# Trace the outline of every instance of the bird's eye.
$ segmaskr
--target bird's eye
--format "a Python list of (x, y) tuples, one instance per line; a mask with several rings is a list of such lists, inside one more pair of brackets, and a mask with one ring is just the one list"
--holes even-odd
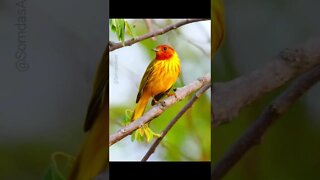
[(166, 51), (167, 49), (167, 47), (164, 47), (163, 50)]

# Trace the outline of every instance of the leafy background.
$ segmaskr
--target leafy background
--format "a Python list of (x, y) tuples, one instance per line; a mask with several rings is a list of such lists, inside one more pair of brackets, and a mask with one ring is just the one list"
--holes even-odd
[[(225, 7), (226, 37), (222, 47), (217, 55), (212, 69), (216, 81), (227, 81), (255, 70), (256, 68), (261, 67), (274, 57), (282, 50), (293, 45), (305, 42), (316, 35), (319, 35), (320, 25), (317, 17), (320, 15), (318, 9), (320, 2), (311, 0), (281, 1), (272, 0), (263, 2), (250, 0), (240, 1), (236, 1), (224, 0)], [(318, 83), (294, 105), (287, 114), (277, 120), (265, 134), (262, 139), (261, 143), (250, 150), (246, 154), (230, 171), (225, 177), (226, 180), (269, 179), (319, 179), (320, 175), (318, 171), (320, 168), (320, 115), (319, 111), (320, 103), (320, 86)], [(264, 108), (267, 105), (286, 87), (284, 86), (269, 94), (264, 98), (253, 104), (247, 108), (231, 123), (212, 129), (212, 163), (216, 163), (228, 149), (258, 116)]]
[[(109, 75), (110, 87), (109, 91), (110, 103), (110, 133), (114, 132), (122, 126), (121, 123), (126, 110), (133, 110), (135, 105), (135, 101), (140, 81), (147, 66), (154, 56), (154, 52), (150, 50), (160, 44), (171, 44), (178, 53), (181, 60), (182, 73), (175, 86), (180, 87), (193, 81), (211, 71), (210, 50), (210, 21), (205, 21), (186, 25), (160, 36), (156, 37), (156, 40), (148, 39), (136, 44), (116, 50), (110, 53), (110, 68)], [(210, 135), (211, 131), (210, 124), (210, 93), (206, 92), (193, 106), (192, 109), (187, 112), (169, 132), (160, 146), (149, 160), (158, 161), (210, 161), (211, 143)], [(137, 161), (141, 160), (151, 144), (131, 142), (131, 137), (129, 136), (110, 147), (110, 161)], [(151, 122), (151, 127), (155, 132), (160, 133), (186, 103), (191, 96), (171, 107), (159, 117)], [(149, 32), (143, 20), (135, 19), (131, 19), (127, 21), (133, 28), (137, 36), (142, 35)], [(153, 22), (155, 30), (180, 20), (158, 19)], [(116, 34), (110, 31), (109, 37), (111, 41), (118, 42)], [(132, 36), (126, 35), (125, 39), (130, 39)], [(147, 110), (150, 108), (150, 103), (148, 103)], [(202, 50), (196, 47), (201, 46)]]
[[(0, 179), (41, 179), (47, 176), (52, 163), (52, 156), (57, 152), (62, 152), (68, 155), (75, 155), (79, 150), (84, 137), (83, 126), (86, 110), (90, 99), (95, 71), (106, 46), (108, 34), (107, 18), (108, 14), (107, 1), (103, 0), (98, 0), (94, 2), (84, 0), (72, 1), (65, 1), (61, 0), (53, 1), (46, 0), (40, 1), (23, 1), (27, 11), (27, 61), (31, 68), (24, 72), (18, 71), (15, 66), (16, 60), (14, 56), (17, 48), (17, 12), (16, 1), (8, 0), (0, 0), (0, 20), (1, 24), (0, 33), (0, 73), (0, 162)], [(57, 160), (62, 169), (68, 160), (67, 156), (58, 156)]]

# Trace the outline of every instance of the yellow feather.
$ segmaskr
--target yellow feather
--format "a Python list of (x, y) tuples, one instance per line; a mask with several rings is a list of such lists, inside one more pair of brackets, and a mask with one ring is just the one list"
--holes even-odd
[(213, 16), (212, 21), (212, 36), (211, 40), (212, 52), (213, 58), (215, 53), (221, 45), (222, 41), (224, 37), (224, 9), (222, 0), (214, 0), (211, 6), (212, 16)]
[[(142, 116), (144, 112), (149, 99), (161, 93), (164, 93), (171, 88), (178, 78), (180, 73), (180, 61), (177, 53), (173, 49), (173, 53), (170, 58), (166, 59), (156, 59), (151, 62), (148, 67), (141, 81), (137, 98), (137, 103), (134, 112), (132, 116), (132, 122)], [(151, 141), (150, 134), (150, 129), (146, 126), (138, 130), (138, 131), (142, 137), (144, 131), (144, 136), (147, 136), (147, 141)]]

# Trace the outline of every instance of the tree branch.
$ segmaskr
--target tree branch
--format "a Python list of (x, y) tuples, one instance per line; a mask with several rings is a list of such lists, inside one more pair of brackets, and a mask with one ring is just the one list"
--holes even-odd
[(124, 46), (122, 43), (110, 43), (109, 41), (109, 52), (118, 49), (122, 47), (129, 46), (133, 44), (149, 38), (164, 34), (165, 33), (174, 29), (176, 29), (180, 27), (181, 26), (195, 22), (207, 20), (209, 19), (186, 19), (170, 25), (156, 31), (148, 33), (138, 37), (134, 38), (131, 39), (124, 42)]
[(287, 112), (290, 106), (311, 87), (317, 83), (320, 79), (320, 65), (319, 65), (302, 75), (280, 96), (270, 105), (266, 108), (259, 118), (251, 125), (229, 150), (224, 156), (217, 164), (214, 168), (212, 174), (212, 179), (216, 180), (222, 178), (240, 159), (249, 149), (256, 145), (260, 142), (262, 136), (270, 125), (279, 117)]
[[(153, 32), (154, 31), (153, 24), (153, 20), (151, 19), (144, 19), (144, 21), (147, 27), (148, 31), (149, 32)], [(156, 37), (155, 36), (150, 38), (153, 39), (151, 40), (156, 41)]]
[(149, 157), (153, 154), (160, 143), (164, 137), (179, 119), (193, 104), (203, 93), (211, 87), (211, 83), (209, 83), (207, 84), (199, 90), (179, 112), (170, 122), (163, 132), (162, 133), (160, 137), (156, 139), (156, 140), (149, 149), (141, 161), (147, 161)]
[(179, 88), (175, 91), (176, 97), (175, 96), (171, 96), (154, 106), (146, 113), (143, 116), (136, 120), (132, 122), (128, 125), (120, 129), (113, 134), (109, 136), (109, 147), (118, 141), (129, 135), (135, 130), (141, 127), (145, 124), (149, 122), (153, 119), (161, 114), (168, 108), (172, 105), (183, 99), (187, 96), (205, 85), (211, 81), (211, 77), (210, 73), (209, 73), (204, 76), (193, 82), (183, 87)]
[(302, 45), (282, 51), (276, 58), (265, 66), (252, 72), (252, 73), (245, 75), (228, 82), (222, 83), (217, 83), (213, 84), (212, 109), (212, 123), (213, 127), (217, 126), (220, 124), (229, 122), (232, 118), (236, 117), (243, 108), (258, 100), (271, 91), (283, 85), (292, 79), (298, 76), (309, 69), (319, 64), (320, 64), (320, 38), (309, 41)]

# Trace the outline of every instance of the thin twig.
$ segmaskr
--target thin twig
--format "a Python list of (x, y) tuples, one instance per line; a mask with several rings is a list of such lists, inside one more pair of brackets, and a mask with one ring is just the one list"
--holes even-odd
[[(144, 21), (147, 27), (148, 31), (149, 32), (153, 32), (154, 31), (153, 24), (153, 20), (151, 19), (144, 19)], [(151, 40), (156, 41), (156, 37), (155, 36), (150, 38), (153, 39)]]
[(156, 149), (159, 144), (169, 131), (179, 119), (193, 104), (203, 93), (211, 87), (211, 83), (208, 83), (197, 92), (192, 98), (180, 111), (170, 122), (162, 133), (160, 137), (156, 139), (156, 140), (149, 149), (141, 161), (147, 161), (150, 156), (151, 156)]
[(143, 116), (136, 120), (132, 122), (128, 125), (120, 129), (113, 134), (109, 136), (109, 147), (120, 140), (129, 135), (135, 130), (141, 127), (145, 124), (149, 122), (153, 119), (161, 114), (168, 108), (172, 105), (183, 99), (190, 94), (199, 89), (211, 81), (211, 74), (209, 73), (204, 76), (189, 84), (183, 87), (179, 88), (175, 91), (176, 97), (175, 96), (171, 96), (154, 106), (146, 113)]
[(280, 53), (275, 59), (261, 68), (257, 69), (249, 74), (247, 74), (230, 81), (222, 83), (213, 83), (214, 90), (214, 94), (212, 97), (212, 111), (215, 117), (212, 117), (212, 126), (214, 127), (229, 122), (241, 112), (244, 108), (262, 98), (268, 93), (285, 84), (296, 77), (307, 71), (311, 68), (320, 64), (320, 38), (314, 38), (301, 45), (299, 45), (293, 48), (288, 48)]
[(217, 180), (222, 178), (240, 159), (249, 149), (256, 145), (260, 142), (262, 136), (274, 121), (282, 115), (286, 113), (292, 104), (301, 96), (311, 87), (317, 83), (320, 79), (320, 64), (309, 71), (305, 73), (295, 80), (289, 88), (281, 95), (270, 105), (266, 108), (260, 116), (244, 133), (229, 150), (218, 163), (214, 166), (212, 174), (212, 179)]
[(122, 43), (115, 43), (109, 44), (109, 52), (110, 52), (125, 46), (129, 46), (133, 44), (149, 38), (164, 34), (165, 33), (172, 30), (180, 27), (181, 26), (195, 22), (207, 20), (209, 19), (186, 19), (170, 25), (156, 31), (148, 33), (138, 37), (134, 38), (131, 39), (124, 42), (124, 46)]

